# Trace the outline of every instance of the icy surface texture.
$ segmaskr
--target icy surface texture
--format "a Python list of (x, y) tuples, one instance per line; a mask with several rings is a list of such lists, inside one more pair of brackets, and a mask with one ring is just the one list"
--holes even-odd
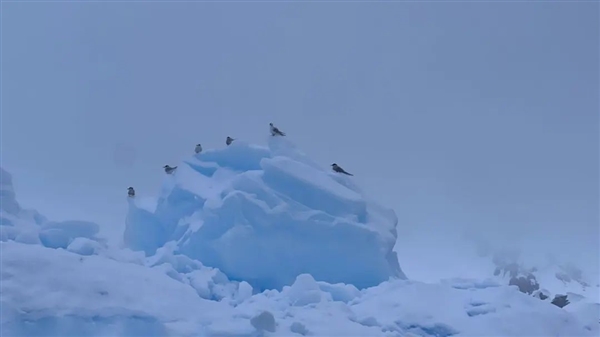
[(272, 290), (256, 293), (248, 284), (229, 281), (223, 274), (180, 256), (175, 256), (167, 249), (160, 249), (158, 258), (141, 264), (119, 261), (96, 255), (82, 256), (63, 250), (8, 241), (0, 243), (0, 251), (3, 261), (0, 288), (0, 334), (7, 336), (229, 336), (376, 336), (388, 337), (419, 336), (598, 336), (598, 306), (586, 305), (575, 307), (572, 313), (520, 292), (513, 287), (469, 280), (457, 280), (439, 284), (428, 284), (395, 279), (361, 291), (349, 285), (321, 283), (308, 274), (299, 275), (293, 283), (280, 291)]
[(308, 273), (319, 281), (351, 284), (359, 288), (373, 286), (393, 278), (405, 278), (392, 249), (395, 243), (397, 218), (394, 212), (371, 202), (353, 182), (351, 177), (343, 176), (315, 164), (283, 137), (270, 137), (267, 148), (238, 141), (223, 149), (206, 151), (188, 159), (179, 165), (174, 174), (166, 177), (155, 207), (149, 207), (131, 199), (124, 240), (129, 248), (143, 251), (149, 256), (169, 241), (177, 241), (177, 252), (219, 269), (234, 280), (244, 280), (257, 289), (279, 289), (292, 283), (299, 274)]

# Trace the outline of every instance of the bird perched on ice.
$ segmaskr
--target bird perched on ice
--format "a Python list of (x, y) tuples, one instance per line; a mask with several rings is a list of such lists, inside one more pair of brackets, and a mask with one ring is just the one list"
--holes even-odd
[(195, 147), (195, 153), (197, 154), (202, 152), (202, 148), (201, 144), (197, 144)]
[(128, 196), (130, 197), (134, 197), (135, 195), (135, 191), (133, 187), (128, 187)]
[(270, 131), (272, 136), (285, 136), (285, 134), (278, 129), (278, 128), (273, 125), (273, 123), (269, 123), (270, 127)]
[(165, 164), (164, 169), (167, 174), (172, 174), (177, 168), (177, 166), (173, 167), (168, 166), (170, 165), (166, 165)]
[(236, 139), (234, 139), (229, 136), (227, 136), (226, 140), (226, 144), (227, 146), (231, 145), (231, 143)]
[(345, 171), (345, 170), (335, 163), (334, 163), (331, 165), (333, 170), (338, 173), (347, 174), (345, 175), (353, 176), (353, 175)]

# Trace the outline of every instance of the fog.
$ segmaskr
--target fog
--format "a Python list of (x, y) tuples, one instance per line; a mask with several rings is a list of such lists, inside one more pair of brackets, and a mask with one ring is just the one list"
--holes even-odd
[(495, 246), (512, 245), (531, 251), (567, 255), (586, 265), (598, 267), (599, 213), (599, 3), (460, 3), (163, 3), (2, 3), (2, 166), (13, 174), (20, 202), (57, 220), (79, 218), (100, 222), (106, 236), (119, 241), (126, 213), (126, 188), (133, 185), (140, 195), (155, 196), (163, 178), (162, 165), (174, 164), (191, 154), (197, 142), (206, 148), (223, 147), (226, 135), (264, 145), (269, 122), (275, 123), (305, 152), (325, 167), (334, 161), (352, 173), (370, 196), (397, 211), (399, 243), (407, 254), (452, 255), (452, 248), (463, 244), (462, 233), (491, 239)]

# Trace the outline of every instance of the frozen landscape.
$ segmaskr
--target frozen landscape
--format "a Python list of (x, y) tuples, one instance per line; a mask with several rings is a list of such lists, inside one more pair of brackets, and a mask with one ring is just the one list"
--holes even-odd
[[(2, 169), (1, 192), (1, 336), (451, 336), (597, 336), (600, 332), (600, 309), (597, 272), (575, 262), (546, 257), (531, 261), (527, 252), (516, 252), (482, 238), (464, 238), (461, 232), (413, 237), (411, 245), (404, 244), (399, 230), (403, 225), (389, 205), (379, 205), (348, 176), (337, 174), (311, 160), (285, 137), (270, 137), (265, 147), (238, 141), (222, 149), (209, 149), (181, 161), (173, 175), (166, 175), (157, 196), (140, 192), (133, 198), (127, 198), (124, 187), (123, 201), (130, 204), (121, 243), (114, 244), (99, 236), (99, 225), (82, 220), (56, 222), (18, 204), (10, 174)], [(448, 242), (463, 242), (460, 248)]]

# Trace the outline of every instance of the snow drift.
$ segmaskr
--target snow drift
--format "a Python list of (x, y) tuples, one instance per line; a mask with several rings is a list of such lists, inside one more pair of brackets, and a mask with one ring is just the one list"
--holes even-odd
[[(103, 244), (103, 240), (97, 237), (99, 226), (93, 222), (75, 220), (58, 222), (50, 221), (37, 211), (24, 208), (17, 202), (11, 175), (1, 167), (0, 170), (0, 241), (12, 240), (23, 243), (32, 244), (40, 244), (50, 248), (57, 248), (85, 250), (91, 253)], [(71, 243), (75, 244), (70, 248)]]
[(270, 137), (267, 148), (238, 141), (223, 149), (209, 150), (185, 160), (172, 175), (167, 176), (155, 206), (149, 207), (131, 198), (124, 239), (127, 247), (151, 255), (168, 241), (176, 241), (176, 252), (200, 261), (205, 265), (219, 269), (233, 279), (246, 281), (258, 289), (279, 289), (292, 283), (299, 274), (307, 273), (320, 281), (351, 284), (359, 288), (373, 286), (392, 278), (405, 278), (392, 249), (396, 241), (396, 229), (397, 219), (394, 212), (373, 203), (354, 185), (351, 178), (322, 169), (282, 137)]

